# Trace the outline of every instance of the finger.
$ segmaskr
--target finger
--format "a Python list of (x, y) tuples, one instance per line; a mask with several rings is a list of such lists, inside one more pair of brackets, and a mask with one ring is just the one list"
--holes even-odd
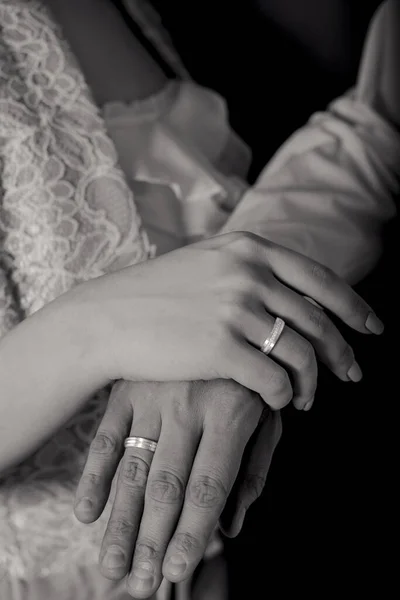
[(109, 497), (112, 482), (124, 450), (123, 445), (125, 438), (128, 434), (132, 421), (132, 409), (130, 404), (124, 401), (125, 382), (118, 382), (113, 388), (106, 410), (96, 434), (90, 446), (85, 466), (76, 491), (74, 511), (78, 520), (84, 523), (91, 523), (100, 517)]
[(211, 423), (206, 425), (194, 463), (186, 491), (185, 501), (177, 527), (166, 553), (163, 566), (163, 574), (168, 580), (176, 582), (188, 578), (193, 572), (204, 554), (209, 540), (215, 528), (239, 469), (241, 458), (246, 444), (251, 434), (249, 431), (246, 436), (229, 430), (229, 436), (226, 435), (226, 428)]
[(223, 532), (227, 537), (236, 537), (241, 531), (247, 510), (261, 494), (264, 488), (274, 452), (279, 442), (282, 432), (282, 425), (280, 412), (266, 409), (264, 413), (266, 417), (261, 420), (247, 446), (236, 481), (225, 508), (221, 516), (220, 525)]
[[(318, 368), (314, 349), (310, 342), (286, 325), (272, 352), (265, 358), (275, 366), (277, 362), (290, 374), (293, 386), (293, 403), (296, 408), (303, 409), (314, 397), (317, 385)], [(264, 342), (271, 334), (275, 319), (260, 306), (250, 310), (244, 311), (241, 317), (241, 328), (247, 338), (256, 348), (260, 348)]]
[(361, 370), (355, 359), (353, 350), (321, 307), (291, 290), (275, 279), (264, 299), (267, 310), (273, 314), (277, 314), (282, 318), (293, 328), (310, 341), (316, 352), (319, 359), (336, 375), (343, 381), (359, 381), (362, 376)]
[(372, 309), (343, 279), (339, 277), (330, 269), (304, 256), (282, 246), (271, 245), (264, 239), (264, 244), (268, 264), (272, 269), (281, 282), (316, 300), (320, 304), (336, 315), (346, 324), (359, 332), (379, 334), (383, 332), (384, 326)]
[[(102, 575), (110, 579), (122, 579), (129, 571), (140, 522), (142, 516), (147, 479), (154, 453), (146, 449), (127, 447), (122, 460), (116, 490), (114, 502), (100, 552), (100, 562)], [(160, 416), (158, 411), (151, 411), (148, 407), (141, 413), (135, 411), (130, 437), (142, 437), (155, 441), (159, 439), (161, 424)]]
[(162, 564), (167, 547), (177, 524), (182, 507), (186, 488), (201, 434), (200, 428), (197, 430), (170, 417), (162, 426), (158, 447), (151, 466), (146, 491), (144, 511), (142, 517), (134, 554), (132, 570), (127, 583), (129, 592), (136, 598), (146, 598), (155, 593), (162, 581)]
[(258, 393), (266, 404), (273, 410), (279, 410), (291, 402), (293, 395), (292, 385), (288, 374), (284, 369), (240, 337), (233, 334), (229, 344), (221, 354), (219, 358), (220, 363), (218, 369), (220, 376), (226, 379), (232, 379), (243, 386)]

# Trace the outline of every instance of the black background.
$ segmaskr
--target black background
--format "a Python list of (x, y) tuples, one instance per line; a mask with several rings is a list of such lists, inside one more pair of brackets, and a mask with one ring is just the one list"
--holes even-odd
[[(385, 257), (378, 268), (358, 287), (386, 323), (386, 333), (380, 338), (345, 334), (353, 343), (357, 358), (364, 371), (364, 382), (343, 384), (321, 370), (319, 392), (311, 413), (300, 413), (290, 409), (284, 410), (284, 432), (263, 494), (249, 512), (241, 535), (226, 545), (230, 559), (231, 599), (282, 598), (293, 594), (324, 599), (331, 596), (360, 598), (365, 594), (380, 599), (391, 597), (389, 577), (395, 565), (392, 500), (397, 481), (392, 460), (397, 423), (395, 408), (398, 402), (397, 363), (397, 238), (392, 226)], [(234, 127), (252, 147), (255, 155), (252, 177), (256, 175), (280, 144), (315, 111), (322, 108), (354, 83), (367, 28), (374, 11), (381, 2), (377, 0), (244, 0), (226, 2), (215, 0), (168, 1), (153, 0), (189, 69), (197, 81), (215, 89), (227, 98)]]

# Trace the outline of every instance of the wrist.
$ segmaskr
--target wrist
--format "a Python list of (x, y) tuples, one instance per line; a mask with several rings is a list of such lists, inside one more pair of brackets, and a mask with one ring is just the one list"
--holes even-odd
[(93, 319), (84, 306), (75, 302), (74, 297), (67, 293), (47, 305), (20, 323), (0, 340), (0, 374), (2, 381), (10, 381), (9, 397), (29, 397), (33, 388), (37, 395), (51, 396), (56, 400), (62, 398), (66, 401), (79, 402), (83, 399), (108, 383), (102, 372), (97, 340)]
[(25, 320), (0, 339), (0, 379), (1, 385), (0, 420), (1, 426), (0, 447), (0, 470), (16, 464), (34, 451), (75, 414), (79, 411), (90, 396), (105, 384), (96, 355), (96, 349), (90, 327), (84, 326), (85, 314), (66, 296), (49, 304)]
[(82, 388), (90, 388), (89, 394), (110, 382), (105, 374), (104, 348), (106, 335), (102, 335), (103, 328), (101, 320), (92, 304), (84, 300), (84, 294), (76, 293), (82, 288), (86, 288), (86, 283), (59, 298), (44, 309), (47, 313), (48, 328), (51, 322), (58, 337), (58, 344), (61, 352), (61, 345), (66, 362), (82, 383)]

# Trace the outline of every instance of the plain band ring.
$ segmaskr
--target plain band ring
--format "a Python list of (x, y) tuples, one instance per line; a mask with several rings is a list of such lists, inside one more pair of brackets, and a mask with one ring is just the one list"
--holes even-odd
[(125, 448), (134, 447), (143, 449), (148, 450), (154, 453), (157, 447), (157, 442), (146, 438), (138, 437), (126, 437), (124, 444)]
[(283, 319), (276, 317), (271, 333), (266, 339), (262, 345), (261, 350), (265, 355), (269, 355), (275, 346), (279, 339), (285, 327), (285, 323)]

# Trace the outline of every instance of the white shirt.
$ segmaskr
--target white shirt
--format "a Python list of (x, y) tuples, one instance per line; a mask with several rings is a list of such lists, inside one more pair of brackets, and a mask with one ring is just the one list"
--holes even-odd
[(357, 282), (371, 270), (382, 253), (382, 226), (396, 215), (395, 201), (400, 190), (400, 4), (395, 0), (388, 0), (378, 10), (370, 27), (356, 84), (348, 93), (334, 101), (325, 112), (313, 115), (307, 124), (292, 136), (281, 148), (263, 171), (255, 184), (247, 193), (225, 227), (226, 230), (250, 230), (278, 243), (303, 253), (328, 266), (352, 283)]

